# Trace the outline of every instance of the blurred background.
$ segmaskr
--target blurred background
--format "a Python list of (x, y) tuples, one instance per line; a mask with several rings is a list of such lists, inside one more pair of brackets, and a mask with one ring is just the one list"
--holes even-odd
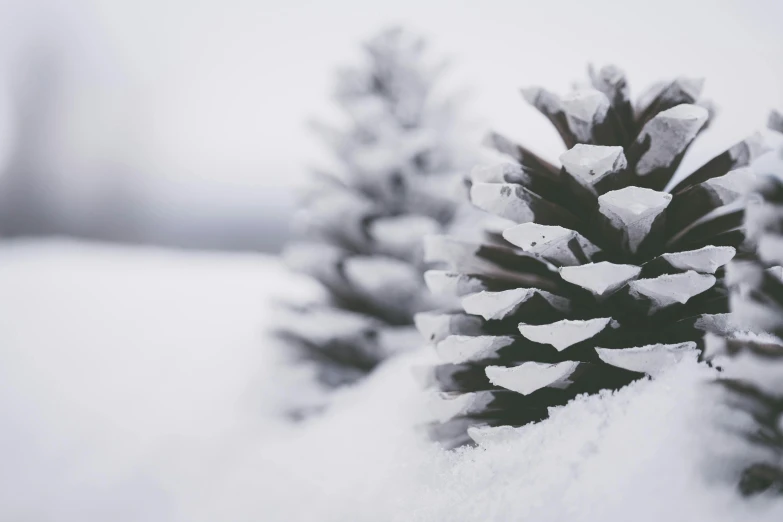
[(330, 95), (335, 67), (358, 60), (358, 44), (384, 26), (400, 23), (428, 37), (437, 52), (450, 56), (455, 63), (449, 80), (455, 89), (469, 88), (473, 95), (469, 111), (486, 126), (496, 128), (554, 159), (560, 150), (555, 132), (519, 97), (517, 87), (538, 83), (563, 92), (589, 62), (618, 64), (628, 72), (634, 95), (654, 80), (685, 74), (707, 78), (705, 93), (720, 107), (720, 118), (686, 158), (686, 169), (763, 125), (768, 109), (783, 107), (783, 3), (766, 0), (697, 0), (554, 2), (489, 0), (478, 3), (401, 0), (370, 5), (357, 0), (280, 2), (264, 0), (1, 0), (0, 5), (0, 234), (7, 236), (62, 236), (201, 249), (279, 251), (296, 203), (295, 191), (306, 179), (307, 168), (329, 159), (305, 123), (312, 117), (332, 118)]
[[(290, 232), (299, 189), (307, 183), (308, 170), (333, 160), (307, 126), (312, 117), (339, 122), (342, 115), (330, 99), (337, 67), (359, 61), (361, 43), (389, 25), (402, 25), (428, 39), (435, 56), (450, 56), (453, 66), (442, 88), (471, 93), (464, 116), (476, 119), (477, 135), (492, 127), (554, 161), (563, 149), (554, 128), (520, 97), (519, 87), (539, 84), (562, 94), (589, 65), (615, 63), (626, 70), (634, 97), (654, 81), (684, 75), (706, 78), (705, 96), (717, 103), (719, 118), (690, 149), (681, 170), (687, 171), (763, 126), (770, 108), (783, 108), (783, 2), (768, 0), (507, 0), (281, 1), (259, 0), (0, 0), (0, 521), (229, 522), (264, 520), (264, 502), (300, 504), (319, 491), (327, 501), (331, 490), (317, 483), (303, 492), (311, 474), (269, 464), (265, 441), (293, 439), (269, 411), (288, 393), (279, 383), (284, 366), (274, 358), (265, 334), (274, 324), (275, 300), (313, 291), (284, 268), (276, 256)], [(377, 405), (369, 402), (306, 443), (313, 460), (323, 459), (323, 484), (332, 484), (336, 467), (363, 480), (368, 467), (392, 458), (383, 443), (397, 435), (392, 428), (380, 443), (369, 436), (365, 453), (356, 453), (341, 427), (374, 423)], [(363, 496), (346, 486), (350, 499)], [(341, 514), (332, 520), (358, 520)]]

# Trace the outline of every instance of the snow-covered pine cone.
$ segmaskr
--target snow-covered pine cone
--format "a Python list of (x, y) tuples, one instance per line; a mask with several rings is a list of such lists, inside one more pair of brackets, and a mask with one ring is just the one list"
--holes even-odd
[[(771, 489), (783, 494), (783, 340), (783, 236), (783, 156), (765, 168), (757, 186), (748, 199), (745, 221), (749, 247), (752, 253), (727, 265), (726, 281), (729, 288), (732, 319), (741, 331), (722, 336), (708, 334), (705, 356), (713, 360), (724, 369), (724, 377), (718, 382), (725, 387), (731, 404), (747, 413), (753, 421), (745, 437), (768, 455), (766, 459), (751, 466), (742, 475), (739, 486), (742, 493), (748, 495)], [(783, 133), (783, 118), (776, 112), (770, 117), (770, 127)]]
[(419, 370), (422, 381), (438, 390), (432, 408), (437, 420), (431, 427), (432, 435), (452, 447), (501, 432), (492, 426), (518, 426), (546, 418), (549, 407), (563, 405), (578, 394), (617, 388), (699, 350), (704, 330), (725, 327), (729, 301), (721, 282), (724, 265), (732, 259), (743, 239), (742, 214), (737, 200), (755, 179), (747, 165), (762, 151), (760, 134), (738, 143), (667, 189), (688, 147), (707, 124), (711, 113), (698, 102), (702, 81), (683, 78), (653, 86), (634, 108), (624, 73), (613, 65), (590, 74), (592, 86), (561, 97), (541, 88), (523, 89), (523, 96), (553, 123), (569, 150), (560, 155), (561, 169), (496, 133), (488, 137), (488, 144), (516, 161), (472, 171), (472, 204), (517, 224), (501, 231), (506, 244), (496, 239), (479, 244), (443, 235), (428, 238), (425, 248), (428, 261), (446, 263), (448, 270), (429, 271), (424, 277), (433, 293), (461, 297), (463, 312), (419, 315), (416, 326), (434, 345), (443, 365)]
[(444, 64), (430, 61), (423, 39), (402, 30), (392, 28), (365, 43), (366, 64), (340, 71), (335, 100), (346, 115), (346, 124), (337, 128), (320, 122), (314, 125), (330, 147), (337, 161), (336, 172), (316, 172), (316, 182), (305, 195), (298, 227), (300, 238), (286, 249), (285, 258), (292, 268), (315, 278), (327, 292), (325, 301), (291, 308), (277, 333), (303, 357), (314, 362), (319, 380), (328, 386), (342, 385), (359, 379), (390, 354), (422, 344), (413, 326), (413, 314), (439, 304), (424, 286), (421, 241), (423, 235), (446, 231), (454, 219), (460, 197), (467, 199), (460, 176), (473, 160), (468, 158), (453, 98), (444, 98), (434, 91)]

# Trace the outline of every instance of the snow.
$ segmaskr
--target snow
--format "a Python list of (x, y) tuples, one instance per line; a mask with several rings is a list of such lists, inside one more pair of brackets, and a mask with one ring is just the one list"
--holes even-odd
[(441, 270), (427, 270), (424, 275), (425, 283), (431, 293), (440, 296), (461, 296), (481, 291), (487, 286), (479, 279), (466, 274)]
[(765, 496), (742, 500), (734, 490), (740, 469), (759, 455), (724, 427), (744, 426), (749, 420), (723, 406), (721, 388), (710, 384), (716, 372), (688, 357), (662, 371), (655, 380), (643, 379), (617, 392), (581, 398), (553, 411), (549, 420), (518, 429), (470, 430), (481, 446), (448, 452), (426, 439), (421, 428), (430, 418), (427, 396), (412, 377), (412, 368), (437, 363), (433, 349), (415, 350), (385, 362), (367, 381), (334, 393), (328, 411), (298, 424), (291, 423), (279, 412), (307, 379), (286, 362), (262, 332), (271, 325), (275, 298), (311, 295), (313, 289), (284, 271), (276, 260), (261, 256), (237, 256), (123, 249), (64, 242), (5, 243), (0, 252), (0, 520), (186, 522), (301, 521), (480, 522), (516, 520), (555, 521), (782, 521), (783, 501)]
[(728, 204), (745, 195), (754, 187), (757, 182), (756, 174), (753, 168), (749, 167), (743, 167), (735, 169), (724, 175), (707, 180), (703, 183), (710, 189), (721, 204)]
[(517, 223), (529, 222), (535, 219), (534, 200), (538, 197), (520, 185), (505, 183), (474, 183), (470, 190), (470, 200), (477, 207), (486, 211)]
[(639, 160), (636, 166), (636, 172), (642, 176), (649, 174), (657, 169), (671, 167), (672, 161), (685, 150), (708, 120), (709, 116), (707, 109), (696, 105), (682, 104), (659, 113), (646, 124), (637, 140), (637, 143), (644, 143), (646, 139), (650, 138), (650, 146)]
[(635, 265), (623, 265), (603, 261), (596, 263), (592, 263), (576, 266), (561, 267), (559, 271), (561, 276), (564, 280), (587, 289), (595, 295), (602, 296), (610, 294), (624, 285), (639, 275), (641, 268)]
[(566, 298), (535, 288), (518, 287), (513, 289), (494, 292), (490, 291), (483, 291), (466, 296), (462, 300), (463, 308), (467, 313), (481, 316), (488, 320), (492, 319), (498, 320), (510, 317), (519, 310), (522, 305), (537, 296), (541, 297), (552, 307), (560, 311), (568, 311), (570, 307), (570, 301)]
[(515, 339), (508, 336), (498, 336), (492, 335), (476, 336), (452, 335), (434, 345), (440, 360), (447, 363), (458, 364), (486, 359), (495, 357), (496, 352), (502, 348), (511, 345)]
[(521, 165), (510, 163), (497, 163), (499, 164), (486, 165), (478, 164), (471, 169), (470, 178), (473, 183), (516, 183), (521, 185), (528, 186), (533, 182), (531, 176), (525, 172)]
[(728, 438), (708, 431), (715, 415), (726, 413), (709, 407), (701, 409), (711, 390), (700, 384), (711, 375), (707, 369), (688, 362), (655, 381), (638, 382), (611, 396), (607, 394), (579, 400), (555, 412), (549, 421), (503, 434), (497, 442), (487, 440), (484, 447), (453, 456), (433, 473), (437, 486), (421, 487), (416, 514), (407, 520), (534, 520), (538, 521), (659, 520), (773, 520), (781, 514), (779, 503), (774, 509), (765, 502), (739, 503), (724, 480), (729, 471), (724, 462), (733, 451)]
[(599, 357), (608, 364), (636, 372), (657, 376), (663, 371), (680, 362), (683, 358), (690, 357), (695, 361), (698, 357), (698, 352), (695, 341), (676, 344), (658, 344), (620, 349), (596, 348)]
[(595, 336), (605, 328), (612, 321), (611, 317), (586, 320), (563, 320), (548, 324), (536, 325), (520, 323), (518, 329), (525, 338), (537, 343), (548, 344), (561, 351), (573, 345)]
[[(361, 387), (348, 391), (336, 402), (330, 415), (313, 421), (299, 440), (266, 450), (259, 458), (276, 469), (285, 469), (285, 484), (259, 494), (269, 502), (259, 519), (317, 521), (371, 520), (403, 522), (536, 520), (547, 521), (703, 520), (718, 521), (775, 521), (783, 514), (783, 504), (766, 498), (740, 501), (733, 489), (736, 470), (747, 461), (735, 437), (715, 428), (718, 417), (724, 422), (743, 422), (714, 401), (717, 388), (704, 384), (715, 376), (711, 370), (688, 359), (653, 381), (642, 380), (614, 394), (582, 398), (554, 412), (549, 421), (515, 430), (506, 430), (499, 441), (486, 440), (483, 447), (447, 452), (422, 441), (414, 429), (401, 429), (400, 424), (416, 424), (423, 407), (415, 389), (407, 382), (408, 365), (426, 354), (411, 357), (392, 361)], [(258, 492), (270, 487), (251, 474), (237, 479)]]
[(560, 161), (568, 173), (585, 186), (591, 187), (607, 176), (627, 168), (627, 161), (622, 147), (616, 146), (608, 146), (588, 145), (579, 143), (559, 156)]
[(544, 387), (563, 384), (576, 370), (580, 362), (568, 361), (552, 364), (530, 361), (513, 367), (488, 366), (485, 371), (490, 382), (496, 385), (519, 393), (523, 395), (528, 395)]
[(420, 251), (422, 247), (420, 238), (426, 235), (435, 234), (440, 230), (439, 224), (432, 218), (420, 215), (407, 214), (399, 216), (379, 218), (372, 221), (368, 227), (369, 233), (373, 240), (394, 255), (398, 257), (412, 257), (411, 253)]
[(697, 272), (704, 273), (714, 274), (717, 269), (727, 264), (736, 255), (736, 249), (732, 247), (722, 246), (713, 246), (709, 245), (696, 250), (685, 251), (673, 253), (666, 253), (659, 256), (674, 268), (681, 270), (693, 270)]
[(666, 274), (653, 278), (636, 280), (629, 283), (631, 297), (648, 297), (651, 304), (649, 314), (676, 303), (684, 304), (691, 298), (706, 291), (715, 285), (717, 280), (714, 275), (700, 273), (690, 270), (686, 272), (674, 274)]
[(557, 95), (537, 86), (521, 87), (520, 92), (524, 100), (529, 104), (535, 107), (542, 112), (547, 113), (554, 113), (562, 110), (562, 106), (561, 101)]
[(426, 312), (422, 312), (414, 315), (414, 322), (416, 327), (422, 338), (432, 343), (436, 343), (446, 338), (453, 332), (457, 332), (468, 335), (479, 335), (484, 322), (478, 317), (461, 313)]
[(594, 89), (581, 89), (570, 93), (562, 98), (561, 102), (570, 128), (578, 140), (583, 143), (591, 141), (594, 125), (604, 122), (610, 106), (609, 100), (603, 93)]
[(627, 238), (628, 248), (635, 253), (643, 241), (650, 233), (658, 217), (668, 206), (672, 199), (672, 195), (645, 188), (633, 186), (629, 186), (622, 189), (611, 191), (601, 195), (598, 199), (600, 213), (607, 217), (612, 227), (622, 231)]
[(409, 263), (393, 258), (376, 255), (369, 256), (351, 256), (344, 262), (343, 267), (346, 279), (350, 281), (351, 285), (363, 293), (372, 296), (384, 296), (383, 300), (391, 306), (404, 308), (416, 305), (415, 301), (421, 289), (421, 276), (417, 269)]
[[(495, 276), (519, 276), (513, 271), (505, 270), (494, 262), (488, 260), (480, 252), (486, 248), (482, 244), (460, 239), (453, 236), (441, 235), (433, 235), (424, 237), (425, 262), (448, 264), (455, 271), (467, 274), (491, 274)], [(444, 291), (454, 288), (460, 290), (473, 285), (470, 277), (452, 280), (452, 275), (441, 274), (435, 276), (433, 283)], [(513, 251), (505, 247), (492, 247), (496, 251), (513, 255)], [(429, 278), (427, 284), (430, 285)]]
[[(0, 249), (0, 427), (0, 520), (71, 521), (175, 520), (177, 505), (167, 490), (166, 475), (177, 469), (189, 473), (208, 472), (217, 451), (229, 456), (228, 439), (242, 433), (254, 423), (252, 412), (266, 410), (265, 431), (278, 427), (278, 413), (287, 400), (263, 369), (272, 366), (273, 355), (263, 350), (263, 330), (271, 299), (285, 291), (282, 267), (270, 258), (250, 256), (189, 255), (156, 250), (136, 251), (61, 242), (43, 243), (4, 243)], [(294, 288), (304, 295), (310, 292), (305, 283)], [(279, 386), (285, 376), (274, 376)]]
[[(521, 248), (525, 251), (540, 254), (543, 258), (561, 266), (573, 266), (582, 264), (582, 257), (590, 259), (601, 250), (580, 234), (572, 230), (559, 226), (543, 225), (530, 222), (515, 225), (502, 231), (502, 235), (508, 242)], [(579, 252), (575, 252), (574, 238), (579, 248)]]

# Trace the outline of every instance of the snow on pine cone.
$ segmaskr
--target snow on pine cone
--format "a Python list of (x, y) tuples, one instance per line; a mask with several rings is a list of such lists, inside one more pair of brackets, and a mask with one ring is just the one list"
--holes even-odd
[(436, 422), (431, 427), (432, 436), (452, 447), (505, 432), (493, 426), (518, 426), (546, 418), (549, 407), (562, 405), (579, 394), (617, 388), (699, 351), (704, 330), (720, 331), (727, 327), (728, 298), (722, 286), (723, 266), (733, 258), (744, 237), (739, 199), (755, 178), (747, 165), (764, 150), (759, 134), (737, 143), (667, 190), (688, 147), (708, 123), (709, 111), (698, 102), (702, 81), (681, 78), (654, 86), (633, 107), (624, 73), (611, 65), (591, 74), (591, 86), (560, 97), (541, 88), (524, 89), (521, 93), (554, 125), (568, 148), (560, 157), (561, 169), (498, 134), (489, 135), (487, 142), (515, 162), (473, 169), (470, 200), (478, 207), (517, 224), (502, 231), (502, 240), (493, 239), (481, 244), (441, 235), (426, 239), (427, 260), (444, 263), (450, 268), (424, 274), (429, 288), (438, 295), (459, 296), (464, 311), (418, 316), (419, 331), (434, 344), (442, 365), (417, 370), (425, 384), (437, 388), (432, 407)]
[[(730, 263), (727, 267), (726, 283), (729, 288), (732, 318), (740, 331), (721, 336), (708, 333), (705, 356), (724, 369), (723, 376), (718, 382), (725, 387), (730, 404), (748, 413), (753, 422), (744, 437), (766, 454), (766, 458), (746, 469), (740, 480), (739, 486), (742, 493), (748, 495), (771, 489), (783, 494), (783, 231), (783, 155), (766, 170), (748, 199), (745, 221), (751, 254)], [(783, 133), (783, 120), (777, 112), (770, 119), (770, 127)]]
[(466, 200), (464, 184), (459, 175), (470, 163), (453, 101), (439, 96), (434, 88), (443, 64), (430, 61), (423, 39), (401, 30), (392, 28), (366, 43), (366, 64), (341, 71), (334, 99), (346, 114), (347, 126), (337, 128), (318, 122), (315, 127), (333, 151), (338, 167), (336, 172), (316, 172), (316, 181), (305, 195), (297, 226), (301, 237), (286, 249), (285, 258), (291, 268), (315, 278), (325, 290), (326, 298), (320, 302), (288, 307), (277, 333), (304, 358), (313, 362), (320, 381), (330, 387), (357, 381), (390, 354), (422, 344), (413, 326), (413, 315), (442, 303), (429, 294), (423, 280), (424, 267), (421, 237), (449, 229), (457, 214), (459, 196)]

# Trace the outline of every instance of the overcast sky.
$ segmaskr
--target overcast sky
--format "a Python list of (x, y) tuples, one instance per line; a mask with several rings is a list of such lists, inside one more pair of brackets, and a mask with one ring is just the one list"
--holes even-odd
[[(560, 149), (554, 132), (518, 95), (519, 86), (541, 84), (561, 92), (583, 75), (587, 63), (616, 63), (628, 72), (635, 94), (653, 80), (684, 74), (707, 77), (706, 93), (722, 110), (714, 128), (699, 143), (689, 161), (698, 163), (708, 154), (740, 138), (763, 123), (769, 107), (783, 107), (783, 2), (756, 0), (663, 0), (639, 2), (624, 0), (571, 1), (486, 0), (479, 2), (408, 0), (373, 2), (354, 0), (311, 1), (193, 0), (28, 0), (11, 3), (5, 0), (2, 27), (6, 40), (29, 41), (48, 38), (65, 58), (63, 105), (54, 137), (61, 163), (81, 166), (109, 159), (151, 176), (216, 178), (228, 183), (282, 187), (301, 180), (308, 164), (319, 159), (320, 146), (308, 132), (305, 123), (310, 115), (332, 116), (329, 98), (335, 67), (359, 59), (358, 43), (386, 25), (401, 23), (428, 36), (435, 51), (452, 57), (456, 65), (451, 85), (471, 88), (475, 97), (470, 112), (486, 122), (554, 158)], [(3, 61), (5, 82), (20, 70), (11, 56), (24, 48), (7, 44)], [(90, 172), (90, 168), (71, 168), (68, 177)]]

